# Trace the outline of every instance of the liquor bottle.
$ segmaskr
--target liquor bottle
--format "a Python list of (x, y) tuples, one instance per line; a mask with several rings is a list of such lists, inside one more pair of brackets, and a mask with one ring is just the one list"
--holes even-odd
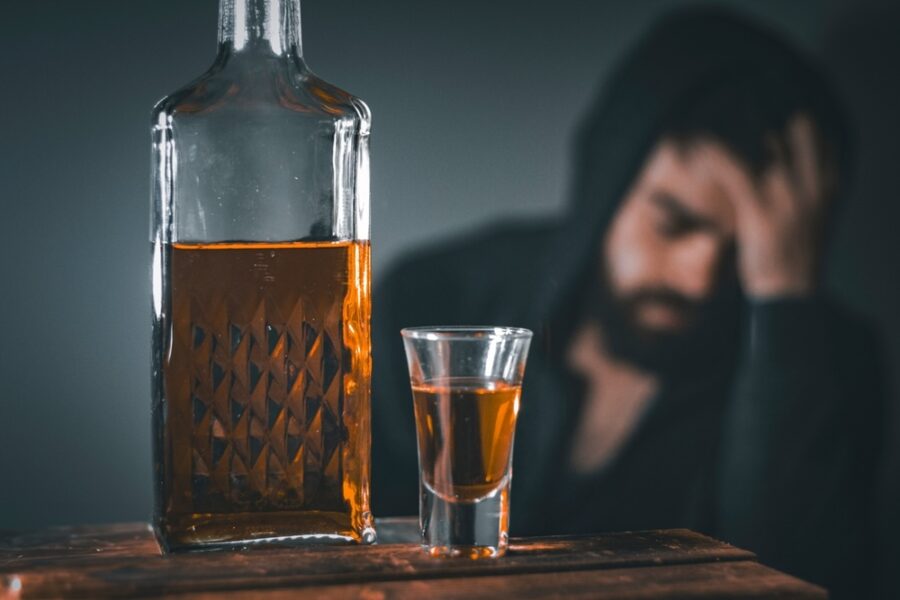
[(155, 500), (154, 529), (166, 551), (236, 546), (267, 542), (294, 543), (317, 541), (374, 542), (375, 532), (369, 506), (370, 446), (370, 389), (369, 110), (362, 101), (315, 76), (304, 63), (301, 47), (299, 0), (220, 0), (218, 54), (210, 69), (193, 82), (157, 103), (152, 115), (152, 207), (153, 403)]

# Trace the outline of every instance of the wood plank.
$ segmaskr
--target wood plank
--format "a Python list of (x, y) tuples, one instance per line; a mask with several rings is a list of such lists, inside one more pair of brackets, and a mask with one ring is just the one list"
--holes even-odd
[(82, 559), (90, 561), (103, 561), (113, 558), (144, 556), (157, 556), (161, 553), (148, 523), (120, 523), (106, 525), (57, 527), (33, 532), (19, 533), (10, 533), (0, 536), (0, 570), (55, 563), (76, 564)]
[(209, 552), (162, 556), (145, 524), (67, 528), (0, 539), (0, 590), (21, 589), (22, 596), (57, 595), (89, 597), (150, 595), (225, 590), (328, 585), (380, 581), (515, 574), (743, 560), (752, 559), (753, 554), (685, 529), (586, 536), (512, 539), (509, 555), (499, 560), (431, 559), (416, 544), (387, 544), (372, 546), (326, 546), (295, 548), (258, 548), (236, 552)]
[(715, 598), (820, 600), (828, 597), (825, 590), (751, 561), (707, 563), (552, 573), (486, 576), (466, 579), (438, 579), (407, 581), (393, 581), (300, 588), (246, 591), (230, 593), (202, 593), (179, 596), (179, 600), (212, 600), (217, 597), (226, 600), (275, 600), (327, 598), (376, 598), (385, 600), (428, 599), (453, 600), (488, 598), (531, 598), (564, 597), (568, 599), (586, 599), (653, 600), (677, 598), (682, 600)]

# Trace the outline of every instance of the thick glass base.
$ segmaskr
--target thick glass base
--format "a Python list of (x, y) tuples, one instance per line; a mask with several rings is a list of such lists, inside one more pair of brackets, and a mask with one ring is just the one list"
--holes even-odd
[(370, 544), (376, 542), (375, 530), (371, 519), (359, 529), (353, 529), (348, 514), (320, 511), (287, 511), (268, 513), (243, 513), (191, 514), (175, 519), (160, 519), (154, 528), (159, 543), (164, 552), (176, 552), (227, 549), (238, 549), (258, 545), (290, 546), (320, 544)]
[(499, 557), (505, 555), (508, 544), (509, 492), (509, 477), (506, 482), (491, 494), (473, 501), (461, 501), (449, 499), (438, 494), (425, 484), (420, 484), (420, 523), (424, 548), (430, 555), (438, 557), (460, 557), (474, 559)]

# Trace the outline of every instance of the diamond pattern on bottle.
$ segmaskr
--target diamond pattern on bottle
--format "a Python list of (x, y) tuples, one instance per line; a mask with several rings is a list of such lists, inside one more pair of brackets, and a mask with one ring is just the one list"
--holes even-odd
[(324, 483), (340, 481), (341, 448), (346, 436), (342, 422), (341, 319), (339, 302), (327, 314), (308, 317), (299, 298), (290, 309), (287, 322), (281, 318), (273, 306), (261, 300), (242, 321), (234, 308), (229, 314), (224, 301), (208, 315), (198, 309), (191, 316), (192, 457), (192, 491), (199, 504), (193, 510), (215, 510), (219, 505), (234, 508), (265, 505), (271, 508), (316, 508), (304, 504), (306, 498), (319, 502), (332, 502), (342, 494), (338, 485), (324, 490)]

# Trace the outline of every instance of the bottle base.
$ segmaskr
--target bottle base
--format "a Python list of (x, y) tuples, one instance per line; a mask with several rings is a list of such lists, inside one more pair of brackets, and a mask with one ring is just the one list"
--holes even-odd
[(359, 529), (351, 527), (348, 514), (319, 511), (292, 511), (273, 513), (244, 513), (190, 514), (174, 519), (159, 519), (153, 528), (163, 553), (172, 553), (196, 551), (237, 550), (255, 546), (299, 546), (329, 544), (370, 544), (375, 542), (376, 536), (371, 517)]

